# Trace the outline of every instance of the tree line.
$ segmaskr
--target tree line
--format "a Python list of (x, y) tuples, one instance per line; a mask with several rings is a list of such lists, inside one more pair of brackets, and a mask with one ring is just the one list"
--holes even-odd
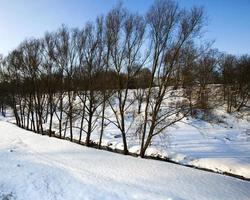
[[(207, 110), (211, 106), (209, 102), (210, 98), (209, 84), (220, 84), (223, 88), (223, 102), (227, 103), (227, 112), (238, 111), (247, 105), (249, 99), (250, 81), (250, 57), (246, 55), (240, 57), (224, 54), (212, 48), (210, 43), (202, 41), (201, 36), (206, 20), (203, 9), (196, 7), (186, 9), (180, 8), (177, 2), (170, 0), (158, 0), (153, 4), (145, 15), (130, 12), (121, 5), (116, 6), (104, 16), (97, 17), (95, 22), (89, 22), (82, 28), (69, 29), (64, 25), (54, 32), (47, 32), (43, 38), (26, 40), (22, 43), (6, 57), (1, 57), (0, 84), (0, 102), (2, 114), (8, 106), (12, 108), (17, 125), (37, 133), (53, 135), (55, 131), (63, 139), (67, 132), (71, 141), (75, 138), (74, 135), (77, 131), (79, 144), (83, 141), (88, 146), (92, 145), (91, 134), (98, 128), (100, 129), (98, 146), (101, 147), (105, 127), (110, 123), (120, 131), (124, 154), (128, 154), (127, 134), (133, 129), (134, 133), (139, 135), (140, 141), (140, 156), (144, 156), (154, 137), (162, 133), (168, 127), (194, 112), (197, 108)], [(112, 111), (112, 118), (106, 115), (107, 109)], [(57, 127), (53, 128), (55, 120)]]

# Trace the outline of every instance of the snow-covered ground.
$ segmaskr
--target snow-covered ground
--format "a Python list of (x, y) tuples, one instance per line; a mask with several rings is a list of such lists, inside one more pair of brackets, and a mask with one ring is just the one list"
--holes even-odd
[[(250, 121), (249, 116), (243, 117), (236, 113), (228, 114), (223, 107), (219, 107), (211, 111), (209, 120), (205, 121), (200, 118), (187, 117), (168, 128), (162, 134), (155, 138), (146, 153), (149, 156), (154, 156), (163, 158), (167, 158), (171, 160), (185, 165), (189, 165), (212, 170), (217, 172), (224, 173), (224, 172), (244, 177), (250, 179)], [(105, 129), (104, 136), (104, 144), (115, 149), (123, 149), (121, 138), (115, 138), (120, 132), (113, 127), (109, 126)], [(139, 141), (132, 133), (128, 138), (129, 150), (132, 153), (139, 153), (140, 148)], [(98, 143), (99, 131), (95, 131), (92, 137)]]
[[(193, 117), (187, 117), (167, 129), (161, 134), (154, 138), (150, 146), (145, 153), (149, 156), (153, 156), (170, 159), (171, 160), (185, 165), (189, 165), (204, 168), (223, 173), (228, 173), (244, 177), (250, 180), (250, 112), (246, 111), (241, 113), (234, 113), (228, 114), (225, 107), (219, 106), (210, 111), (210, 112), (207, 120), (203, 120), (201, 116)], [(123, 145), (120, 130), (112, 124), (105, 126), (102, 143), (102, 146), (108, 146), (113, 149), (123, 150)], [(136, 120), (141, 117), (137, 116), (135, 119), (127, 117), (125, 122), (128, 124), (133, 123), (127, 135), (127, 141), (130, 153), (139, 153), (140, 145), (140, 136), (136, 135)], [(97, 143), (99, 142), (100, 132), (100, 120), (98, 120), (96, 125), (97, 125), (91, 136), (91, 140)], [(116, 120), (110, 107), (107, 107), (105, 113), (106, 117), (112, 120)], [(15, 122), (11, 110), (8, 110), (6, 119), (0, 116), (1, 120)], [(58, 121), (55, 116), (53, 120), (53, 130), (58, 131)], [(79, 129), (74, 129), (73, 137), (78, 141), (79, 135)], [(133, 114), (137, 109), (137, 104), (130, 106), (130, 112)], [(76, 119), (74, 122), (74, 126), (80, 127), (79, 122), (80, 124), (81, 119)], [(133, 99), (133, 92), (132, 89), (129, 93), (129, 98)], [(85, 135), (84, 134), (81, 141), (85, 141)], [(48, 123), (43, 126), (48, 128)], [(65, 134), (69, 137), (69, 132)]]
[(137, 158), (84, 147), (67, 141), (40, 135), (21, 129), (14, 125), (0, 120), (0, 199), (15, 199), (19, 200), (36, 199), (54, 200), (67, 199), (130, 199), (157, 199), (188, 200), (216, 199), (223, 200), (236, 199), (247, 200), (250, 196), (250, 182), (222, 175), (198, 170), (164, 162)]

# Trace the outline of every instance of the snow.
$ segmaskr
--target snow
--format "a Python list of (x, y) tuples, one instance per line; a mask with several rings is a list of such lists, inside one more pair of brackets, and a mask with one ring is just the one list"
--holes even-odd
[(131, 157), (85, 147), (67, 141), (40, 135), (21, 129), (14, 125), (0, 120), (0, 199), (16, 199), (20, 200), (35, 199), (44, 199), (48, 200), (57, 199), (117, 199), (167, 199), (171, 200), (196, 199), (228, 199), (249, 199), (250, 193), (250, 182), (209, 172), (202, 171), (164, 162)]
[[(151, 145), (146, 151), (146, 155), (170, 159), (171, 160), (185, 165), (189, 165), (204, 168), (222, 173), (228, 173), (241, 176), (250, 179), (250, 120), (235, 116), (234, 114), (227, 114), (224, 108), (215, 108), (211, 114), (211, 121), (205, 121), (200, 118), (185, 117), (183, 120), (168, 128), (165, 132), (154, 139)], [(121, 138), (116, 138), (115, 135), (119, 135), (119, 130), (110, 125), (104, 131), (104, 139), (102, 145), (110, 147), (114, 149), (123, 149)], [(132, 129), (128, 134), (128, 144), (130, 152), (139, 154), (140, 148), (140, 141), (134, 134)], [(96, 131), (91, 135), (95, 142), (98, 142), (99, 135), (99, 131)]]
[[(187, 117), (165, 130), (164, 132), (153, 139), (152, 143), (146, 151), (146, 155), (151, 156), (166, 158), (181, 164), (204, 168), (222, 173), (228, 173), (241, 176), (250, 179), (250, 119), (249, 110), (245, 112), (237, 112), (228, 114), (225, 107), (220, 105), (211, 110), (207, 120), (202, 119), (202, 113), (196, 117)], [(143, 115), (135, 115), (135, 119), (130, 117), (138, 110), (136, 103), (131, 105), (126, 114), (126, 124), (133, 123), (127, 134), (127, 139), (128, 147), (130, 152), (139, 154), (140, 148), (140, 136), (136, 134), (136, 124)], [(103, 136), (102, 145), (107, 146), (112, 149), (123, 150), (123, 145), (120, 131), (111, 123), (105, 127)], [(91, 135), (91, 140), (98, 143), (100, 135), (100, 120), (97, 120), (96, 128)], [(105, 116), (111, 120), (115, 120), (115, 117), (110, 107), (106, 107)], [(7, 113), (7, 117), (0, 120), (15, 122), (13, 115), (9, 109)], [(58, 122), (55, 116), (53, 122), (53, 130), (58, 131)], [(74, 129), (73, 136), (77, 141), (79, 137), (79, 129)], [(130, 90), (128, 96), (129, 100), (133, 99), (134, 90)], [(74, 122), (74, 126), (79, 126), (81, 119), (77, 117)], [(82, 141), (84, 141), (86, 135), (82, 135)], [(165, 103), (170, 103), (168, 98)], [(49, 127), (45, 122), (44, 127)], [(65, 134), (69, 137), (69, 131)], [(97, 113), (101, 111), (99, 109)]]
[[(155, 137), (151, 145), (146, 151), (146, 155), (164, 158), (167, 158), (178, 163), (207, 169), (222, 173), (228, 173), (241, 176), (250, 179), (250, 119), (238, 115), (241, 113), (235, 113), (227, 114), (226, 109), (222, 107), (217, 107), (209, 114), (210, 119), (206, 121), (200, 117), (198, 118), (187, 117), (169, 128), (163, 133), (157, 137)], [(104, 141), (103, 145), (108, 146), (114, 149), (123, 149), (118, 145), (122, 143), (121, 138), (116, 138), (113, 136), (119, 134), (119, 130), (115, 129), (115, 127), (109, 126), (104, 130)], [(140, 141), (134, 134), (132, 129), (128, 134), (128, 144), (130, 152), (139, 154), (140, 148)], [(92, 138), (95, 138), (98, 143), (99, 131), (97, 131), (92, 134)]]
[[(213, 170), (219, 172), (225, 172), (242, 176), (250, 179), (250, 150), (249, 135), (245, 133), (243, 126), (249, 127), (249, 122), (246, 121), (230, 122), (230, 127), (222, 127), (222, 125), (209, 123), (199, 120), (189, 119), (189, 123), (186, 119), (185, 123), (181, 122), (176, 124), (176, 126), (171, 128), (172, 132), (169, 135), (170, 142), (168, 150), (169, 157), (176, 162)], [(195, 124), (196, 127), (192, 126)], [(184, 155), (186, 156), (179, 156)]]

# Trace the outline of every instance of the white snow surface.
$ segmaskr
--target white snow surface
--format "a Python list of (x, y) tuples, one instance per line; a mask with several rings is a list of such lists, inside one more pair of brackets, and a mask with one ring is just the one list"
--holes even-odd
[(21, 129), (14, 125), (0, 120), (0, 199), (10, 200), (14, 199), (21, 200), (33, 199), (40, 200), (82, 199), (110, 199), (114, 200), (125, 199), (130, 199), (185, 200), (199, 200), (208, 199), (229, 200), (231, 199), (250, 200), (250, 182), (222, 175), (181, 166), (165, 162), (136, 158), (81, 146), (67, 141), (40, 135)]
[[(226, 113), (226, 105), (220, 103), (208, 112), (207, 120), (201, 110), (197, 110), (197, 115), (187, 117), (165, 129), (162, 133), (154, 137), (149, 147), (146, 152), (147, 156), (152, 156), (166, 158), (179, 163), (207, 169), (222, 173), (228, 173), (241, 176), (250, 179), (250, 110), (248, 109), (238, 112)], [(141, 118), (143, 117), (143, 113), (137, 114), (138, 105), (134, 102), (129, 108), (126, 114), (125, 121), (127, 132), (127, 144), (130, 152), (139, 154), (141, 142), (141, 137), (136, 131)], [(111, 149), (123, 150), (123, 143), (121, 133), (119, 129), (114, 124), (110, 123), (106, 120), (104, 130), (103, 137), (101, 145), (110, 147)], [(95, 128), (91, 134), (91, 140), (99, 144), (101, 121), (99, 118), (95, 124)], [(105, 117), (115, 122), (115, 116), (110, 106), (107, 106), (105, 113)], [(15, 119), (11, 110), (7, 109), (6, 119), (0, 116), (0, 120), (3, 120), (15, 123)], [(54, 114), (52, 129), (57, 133), (59, 133), (57, 117)], [(81, 117), (77, 115), (73, 122), (73, 127), (80, 127)], [(77, 140), (79, 139), (80, 128), (73, 128), (73, 138)], [(129, 90), (128, 95), (128, 104), (133, 101), (133, 94), (134, 90)], [(70, 137), (69, 128), (63, 133), (66, 137)], [(49, 126), (48, 121), (43, 124), (45, 131)], [(170, 103), (172, 98), (166, 98), (165, 103)], [(81, 139), (84, 143), (86, 136), (84, 132)], [(87, 125), (85, 119), (83, 129), (87, 130)], [(76, 97), (75, 104), (79, 107), (79, 101)], [(113, 105), (117, 107), (117, 103), (114, 99)], [(101, 113), (101, 106), (96, 114)], [(67, 97), (64, 102), (67, 106)], [(143, 103), (142, 109), (146, 106)], [(182, 92), (177, 90), (176, 93)], [(177, 100), (181, 97), (176, 97)]]
[[(199, 118), (186, 117), (182, 120), (173, 125), (167, 129), (161, 134), (154, 138), (152, 143), (146, 151), (147, 156), (166, 158), (181, 164), (194, 166), (211, 170), (222, 173), (228, 173), (241, 176), (250, 179), (250, 117), (245, 118), (241, 116), (236, 115), (240, 113), (234, 113), (228, 114), (222, 106), (213, 110), (210, 114), (210, 120), (206, 121)], [(109, 125), (104, 132), (104, 139), (102, 145), (110, 147), (114, 149), (123, 149), (121, 137), (116, 138), (115, 136), (120, 134), (120, 131)], [(140, 140), (134, 136), (133, 129), (128, 136), (128, 144), (130, 152), (139, 154), (140, 148)], [(100, 132), (99, 130), (92, 133), (92, 139), (98, 143)]]

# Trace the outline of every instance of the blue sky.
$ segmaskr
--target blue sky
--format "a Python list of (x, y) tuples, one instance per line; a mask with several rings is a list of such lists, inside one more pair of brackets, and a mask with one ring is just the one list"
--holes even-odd
[[(0, 0), (0, 53), (5, 55), (21, 43), (24, 39), (32, 37), (41, 37), (47, 31), (55, 31), (61, 24), (65, 24), (71, 27), (82, 27), (88, 20), (94, 20), (96, 16), (107, 13), (108, 11), (118, 3), (118, 0)], [(250, 54), (250, 0), (178, 0), (181, 6), (186, 7), (190, 7), (193, 5), (203, 6), (204, 7), (208, 17), (208, 25), (205, 29), (206, 31), (204, 37), (207, 39), (215, 39), (214, 47), (219, 49), (219, 50), (238, 55), (246, 53)], [(133, 11), (144, 13), (155, 0), (123, 0), (124, 6)]]

